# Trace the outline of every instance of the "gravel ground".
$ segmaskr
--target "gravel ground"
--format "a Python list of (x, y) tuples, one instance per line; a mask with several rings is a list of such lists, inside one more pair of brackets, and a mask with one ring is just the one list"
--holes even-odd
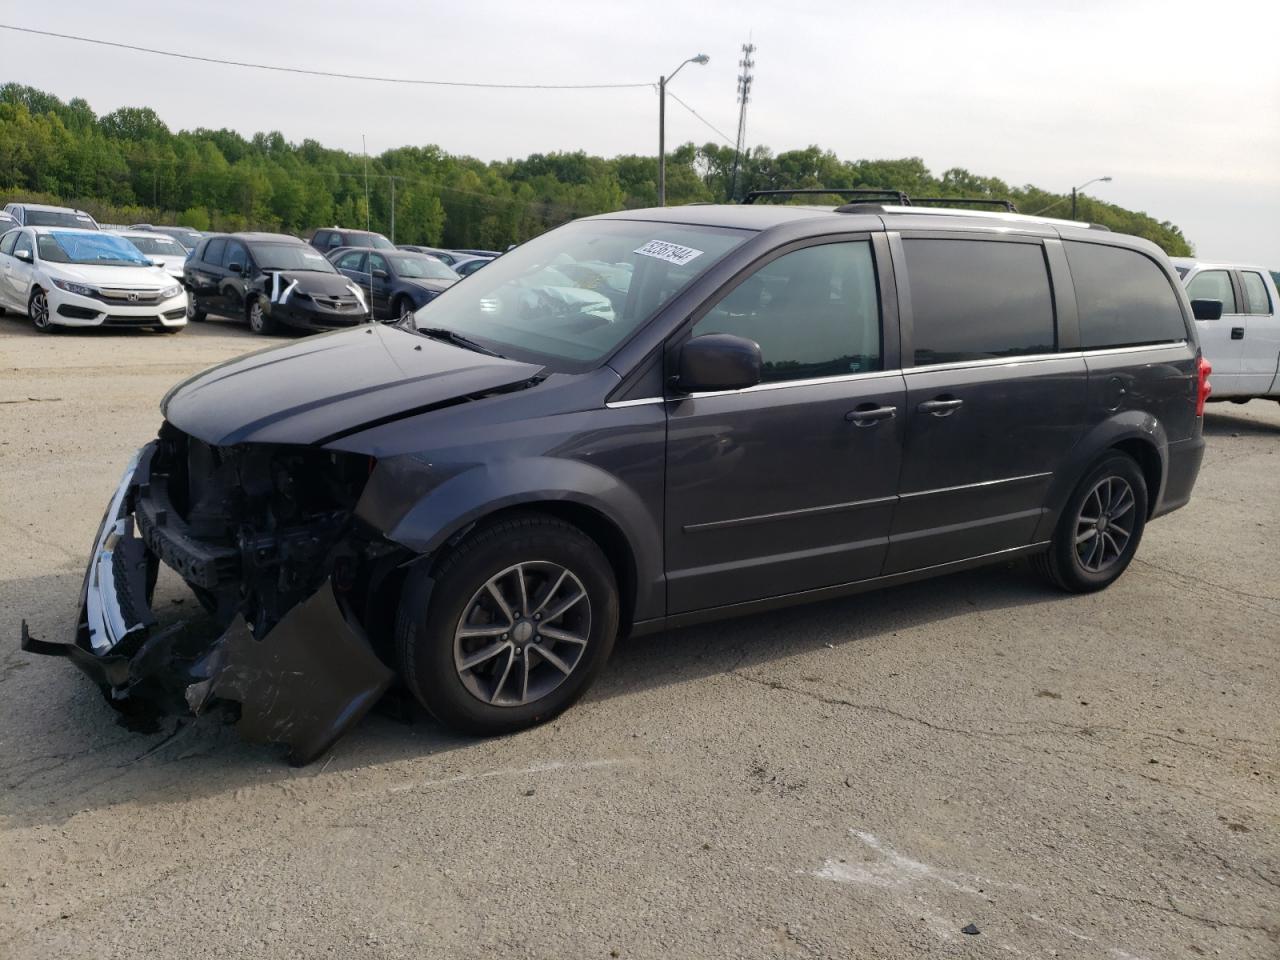
[[(180, 377), (263, 344), (235, 325), (208, 322), (175, 336), (97, 333), (40, 337), (10, 315), (0, 326), (0, 746), (0, 958), (415, 957), (1069, 957), (1074, 959), (1280, 958), (1280, 585), (1280, 404), (1211, 406), (1208, 453), (1192, 505), (1150, 527), (1132, 570), (1104, 594), (1070, 598), (1044, 589), (1023, 566), (998, 567), (873, 594), (623, 643), (589, 698), (553, 724), (499, 740), (454, 738), (422, 715), (409, 725), (375, 714), (319, 764), (291, 770), (275, 750), (247, 745), (213, 719), (170, 724), (153, 736), (125, 732), (85, 678), (67, 664), (21, 654), (16, 643), (23, 616), (39, 636), (69, 636), (88, 548), (105, 504), (131, 452), (156, 432), (160, 396)], [(156, 608), (178, 610), (185, 591), (162, 578)]]

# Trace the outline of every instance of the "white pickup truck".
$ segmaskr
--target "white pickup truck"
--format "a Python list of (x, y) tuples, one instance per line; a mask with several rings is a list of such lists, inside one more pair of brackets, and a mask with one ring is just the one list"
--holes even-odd
[(1212, 366), (1213, 399), (1241, 402), (1260, 397), (1280, 400), (1280, 297), (1270, 271), (1261, 267), (1221, 263), (1174, 257), (1172, 261), (1183, 281), (1190, 299), (1219, 300), (1224, 304), (1220, 320), (1196, 320), (1202, 351)]

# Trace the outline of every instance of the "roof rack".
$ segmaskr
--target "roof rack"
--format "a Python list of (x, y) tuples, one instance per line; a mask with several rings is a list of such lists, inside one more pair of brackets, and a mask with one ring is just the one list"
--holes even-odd
[(904, 192), (895, 190), (870, 188), (798, 188), (794, 189), (777, 189), (753, 190), (747, 193), (742, 202), (744, 204), (753, 204), (758, 199), (764, 197), (779, 197), (835, 195), (845, 197), (873, 197), (885, 200), (892, 200), (902, 205), (908, 205), (912, 202)]
[(1000, 209), (1010, 213), (1018, 213), (1014, 203), (1007, 199), (979, 198), (918, 197), (911, 197), (910, 205), (920, 205), (967, 208), (980, 207), (991, 207)]

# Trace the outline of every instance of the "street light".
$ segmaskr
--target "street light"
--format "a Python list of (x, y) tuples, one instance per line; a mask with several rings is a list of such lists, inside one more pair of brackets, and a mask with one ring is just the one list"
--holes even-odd
[(1078, 192), (1096, 182), (1112, 182), (1112, 176), (1101, 176), (1093, 179), (1078, 187), (1072, 187), (1072, 208), (1071, 217), (1073, 220), (1077, 218), (1077, 196)]
[(658, 200), (659, 206), (665, 206), (665, 91), (667, 83), (675, 77), (683, 66), (692, 63), (703, 65), (708, 64), (710, 57), (705, 54), (699, 54), (684, 61), (668, 75), (659, 78), (659, 161), (658, 184)]

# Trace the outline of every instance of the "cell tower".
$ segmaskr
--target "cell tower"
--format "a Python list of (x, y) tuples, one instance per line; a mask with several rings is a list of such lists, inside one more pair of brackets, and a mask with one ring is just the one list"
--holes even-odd
[(743, 56), (739, 63), (742, 72), (738, 75), (737, 92), (739, 107), (739, 115), (735, 153), (730, 186), (729, 197), (730, 201), (737, 195), (738, 175), (745, 147), (745, 138), (747, 107), (750, 97), (751, 86), (753, 81), (752, 69), (754, 65), (753, 55), (756, 49), (753, 43), (749, 42), (741, 46)]

